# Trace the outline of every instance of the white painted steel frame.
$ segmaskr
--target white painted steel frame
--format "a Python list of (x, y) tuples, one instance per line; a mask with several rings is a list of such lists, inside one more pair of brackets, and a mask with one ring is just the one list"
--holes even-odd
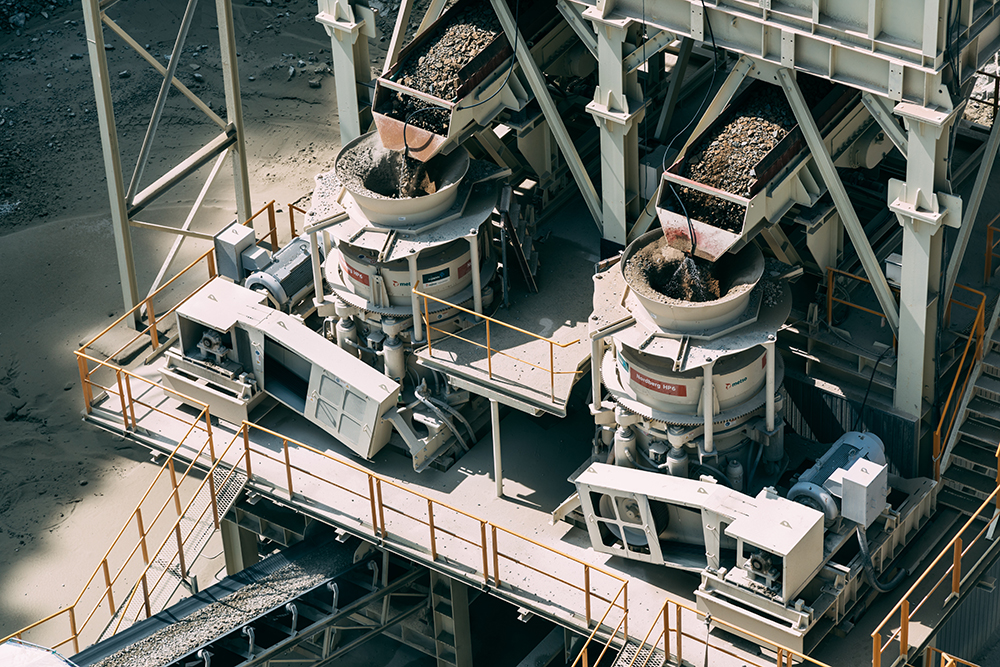
[[(170, 66), (165, 68), (119, 25), (104, 13), (113, 3), (102, 3), (97, 0), (82, 0), (83, 9), (109, 195), (112, 222), (125, 308), (132, 309), (139, 301), (130, 228), (133, 215), (205, 164), (218, 156), (232, 155), (237, 214), (242, 221), (250, 217), (249, 179), (246, 159), (231, 0), (215, 0), (220, 37), (220, 50), (226, 100), (227, 119), (223, 120), (174, 76), (196, 1), (190, 0), (173, 48)], [(103, 33), (104, 23), (165, 78), (150, 119), (136, 168), (127, 189), (123, 178), (117, 128), (115, 122)], [(223, 133), (174, 167), (153, 184), (136, 194), (152, 150), (152, 144), (170, 87), (176, 88), (214, 123), (223, 129)], [(178, 234), (185, 234), (219, 168), (217, 163)], [(137, 309), (130, 324), (140, 327), (141, 313)], [(166, 264), (157, 277), (158, 283), (166, 269)], [(175, 252), (173, 248), (167, 258), (169, 264)]]

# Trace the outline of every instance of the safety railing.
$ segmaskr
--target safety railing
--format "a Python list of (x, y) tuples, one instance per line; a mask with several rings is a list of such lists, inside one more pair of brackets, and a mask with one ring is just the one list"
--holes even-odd
[[(279, 249), (279, 244), (277, 224), (277, 218), (275, 206), (275, 200), (270, 201), (246, 220), (243, 224), (245, 226), (253, 226), (253, 221), (266, 212), (267, 214), (268, 228), (264, 233), (262, 238), (257, 241), (258, 246), (266, 237), (270, 245), (270, 250), (273, 252)], [(305, 214), (304, 210), (289, 203), (289, 222), (290, 238), (297, 238), (294, 214), (295, 211)]]
[[(550, 400), (555, 401), (555, 375), (582, 373), (577, 369), (570, 371), (555, 371), (555, 347), (567, 348), (580, 342), (579, 339), (565, 343), (560, 343), (548, 338), (522, 329), (493, 318), (451, 303), (420, 291), (418, 283), (412, 290), (414, 294), (423, 299), (424, 306), (422, 315), (427, 333), (428, 354), (433, 356), (430, 330), (438, 332), (486, 350), (488, 378), (493, 379), (492, 356), (496, 353), (531, 367), (548, 373), (550, 377)], [(518, 333), (532, 339), (549, 343), (549, 366), (547, 367), (517, 357), (492, 346), (491, 325), (498, 326)], [(433, 327), (430, 322), (428, 301), (432, 301), (485, 321), (486, 344), (482, 343), (438, 327)]]
[[(646, 667), (664, 664), (713, 664), (714, 659), (724, 655), (742, 662), (747, 667), (790, 667), (794, 664), (804, 664), (825, 667), (829, 666), (806, 655), (759, 636), (754, 633), (711, 616), (685, 604), (668, 599), (664, 603), (641, 642), (633, 644), (631, 660), (623, 660), (613, 652), (609, 654), (610, 643), (606, 641), (592, 667), (599, 667), (606, 654), (613, 664), (623, 667)], [(774, 661), (762, 660), (757, 656), (735, 653), (731, 643), (713, 640), (710, 630), (712, 626), (746, 637), (757, 643), (763, 649), (776, 655)], [(590, 636), (585, 642), (572, 667), (589, 667)], [(702, 622), (705, 626), (705, 637), (684, 630), (684, 618), (686, 614), (692, 623)], [(693, 651), (689, 648), (684, 650), (692, 644), (696, 645)], [(657, 648), (663, 654), (656, 654)]]
[[(549, 597), (573, 612), (580, 609), (588, 628), (597, 620), (594, 632), (607, 631), (604, 621), (620, 614), (621, 619), (610, 637), (628, 629), (628, 591), (627, 580), (601, 568), (558, 551), (508, 529), (451, 506), (334, 455), (257, 425), (244, 422), (240, 435), (244, 444), (242, 463), (251, 478), (265, 461), (280, 467), (288, 500), (295, 502), (304, 500), (296, 489), (303, 483), (318, 484), (342, 494), (343, 501), (334, 509), (348, 513), (353, 502), (355, 511), (349, 516), (363, 520), (359, 528), (377, 540), (418, 551), (433, 562), (445, 563), (465, 570), (491, 589), (521, 591), (514, 582), (530, 576), (547, 579), (547, 590), (557, 585), (562, 591)], [(309, 452), (330, 468), (322, 475), (315, 460), (304, 466), (293, 461), (292, 451)], [(551, 567), (555, 560), (579, 567), (579, 579), (571, 580), (558, 575), (565, 567)], [(255, 431), (274, 438), (278, 452), (253, 442), (248, 435)], [(599, 621), (593, 611), (609, 605)], [(311, 494), (310, 502), (315, 503), (324, 494)]]
[[(837, 275), (841, 276), (871, 285), (871, 282), (867, 278), (831, 267), (827, 267), (827, 323), (832, 326), (833, 324), (833, 304), (838, 303), (857, 310), (871, 314), (883, 319), (886, 317), (882, 312), (834, 296), (834, 289), (835, 287), (834, 276)], [(898, 288), (890, 285), (890, 289), (895, 292), (899, 292)], [(893, 347), (897, 343), (893, 337)]]
[[(909, 628), (918, 612), (927, 605), (928, 610), (937, 613), (941, 611), (941, 606), (949, 604), (961, 595), (962, 587), (972, 575), (979, 556), (972, 548), (985, 539), (993, 523), (994, 511), (1000, 511), (1000, 487), (997, 487), (966, 522), (957, 534), (926, 569), (872, 633), (872, 667), (881, 667), (883, 657), (894, 643), (898, 643), (898, 657), (902, 663), (909, 659)], [(918, 590), (926, 581), (930, 581), (931, 573), (939, 563), (945, 563), (950, 558), (951, 562), (936, 582), (917, 600)], [(898, 621), (899, 627), (889, 633), (888, 639), (883, 643), (883, 632), (887, 625)], [(946, 593), (945, 599), (941, 600), (939, 595), (931, 602), (932, 596)], [(980, 526), (976, 533), (974, 526)]]
[[(77, 352), (82, 382), (89, 375), (85, 360), (80, 356), (115, 329), (125, 328), (128, 320), (139, 312), (144, 311), (147, 323), (145, 328), (133, 334), (129, 340), (110, 353), (104, 353), (105, 361), (115, 359), (143, 337), (147, 335), (154, 351), (160, 348), (159, 333), (167, 329), (161, 323), (170, 316), (195, 293), (216, 276), (214, 249), (204, 253), (189, 264), (168, 281), (83, 345)], [(172, 292), (171, 288), (183, 278), (190, 279), (203, 263), (207, 271), (208, 278), (192, 290), (177, 303), (165, 310), (159, 308), (157, 300)], [(88, 399), (88, 411), (90, 402)]]
[[(164, 344), (158, 335), (168, 328), (162, 322), (217, 275), (213, 249), (203, 253), (155, 291), (75, 351), (86, 412), (92, 413), (96, 396), (105, 395), (117, 404), (125, 431), (134, 431), (143, 417), (152, 413), (179, 421), (189, 428), (167, 459), (73, 603), (10, 636), (48, 632), (53, 623), (65, 618), (70, 634), (52, 647), (57, 648), (72, 642), (75, 650), (79, 650), (81, 638), (105, 601), (116, 627), (126, 620), (125, 613), (133, 599), (138, 599), (141, 584), (141, 604), (131, 623), (143, 612), (149, 615), (151, 595), (167, 573), (166, 567), (150, 585), (149, 570), (165, 549), (176, 547), (177, 566), (183, 578), (188, 574), (184, 551), (195, 527), (211, 508), (216, 528), (219, 520), (216, 493), (215, 469), (222, 459), (215, 450), (209, 409), (206, 404), (125, 369), (115, 363), (120, 355), (145, 337), (155, 352)], [(140, 331), (127, 330), (125, 342), (112, 351), (97, 353), (95, 348), (106, 343), (113, 331), (127, 329), (129, 318), (144, 311), (147, 325)], [(209, 501), (186, 536), (181, 533), (181, 519), (207, 484)], [(193, 493), (181, 486), (192, 474), (196, 461), (207, 458), (210, 472)], [(277, 247), (274, 201), (259, 210), (246, 224), (267, 211), (271, 227), (267, 232), (273, 247)], [(200, 411), (193, 417), (181, 411), (164, 409), (160, 401), (164, 396), (195, 407)], [(162, 301), (193, 278), (197, 284), (170, 307), (163, 308)], [(177, 453), (183, 449), (198, 452), (177, 478)], [(126, 557), (121, 555), (130, 526), (137, 531), (136, 541)], [(294, 212), (305, 213), (303, 209), (289, 204), (289, 224), (291, 236), (296, 237)], [(161, 495), (164, 499), (151, 522), (147, 503)], [(164, 526), (170, 514), (166, 509), (172, 501), (177, 517), (172, 526)], [(162, 536), (164, 540), (151, 556), (150, 543)], [(117, 620), (116, 599), (126, 601)], [(207, 271), (207, 278), (200, 280), (196, 277), (202, 266)], [(235, 469), (231, 469), (220, 484), (220, 488), (228, 482)], [(170, 489), (162, 490), (164, 476), (169, 475)], [(182, 506), (182, 497), (192, 494), (186, 508)], [(154, 389), (153, 399), (144, 399)], [(136, 564), (140, 554), (144, 564)], [(105, 588), (100, 588), (101, 574)]]
[[(949, 301), (947, 318), (950, 319), (951, 307), (955, 305), (974, 310), (976, 314), (968, 336), (947, 397), (941, 411), (939, 422), (933, 434), (933, 447), (934, 479), (939, 482), (941, 475), (941, 464), (944, 453), (944, 448), (956, 423), (959, 411), (957, 403), (953, 405), (953, 401), (960, 401), (966, 390), (976, 363), (982, 358), (985, 340), (985, 316), (986, 294), (956, 283), (955, 287), (978, 297), (980, 302), (975, 306), (961, 302), (954, 298)], [(963, 378), (961, 389), (956, 392), (960, 378)]]
[[(120, 609), (126, 610), (134, 597), (141, 591), (143, 603), (140, 608), (150, 615), (149, 597), (159, 584), (159, 579), (150, 585), (148, 574), (150, 566), (169, 545), (176, 546), (181, 574), (186, 577), (187, 565), (184, 556), (184, 547), (190, 535), (183, 536), (180, 526), (187, 509), (181, 507), (181, 497), (190, 495), (192, 502), (207, 484), (212, 501), (208, 506), (217, 510), (215, 503), (214, 469), (222, 459), (216, 457), (211, 434), (211, 420), (208, 407), (204, 406), (198, 415), (191, 420), (189, 429), (170, 454), (129, 516), (78, 595), (70, 605), (15, 633), (11, 637), (23, 638), (27, 634), (51, 634), (59, 631), (51, 629), (54, 622), (65, 617), (69, 632), (69, 636), (49, 645), (56, 649), (72, 641), (75, 652), (80, 651), (80, 638), (97, 617), (99, 609), (107, 602), (109, 620), (98, 624), (98, 629), (86, 638), (94, 640), (107, 624), (115, 621)], [(210, 472), (193, 493), (184, 484), (195, 470), (195, 462), (207, 453), (210, 458)], [(197, 448), (197, 454), (177, 478), (178, 453), (183, 447)], [(158, 549), (150, 556), (149, 542), (163, 537)], [(135, 531), (134, 542), (129, 542), (127, 536), (131, 528)], [(198, 448), (199, 439), (192, 444), (191, 437), (204, 437), (204, 442)], [(167, 511), (172, 503), (174, 507), (174, 522), (170, 523), (171, 512)], [(114, 603), (116, 599), (126, 601), (121, 609)], [(119, 369), (119, 373), (143, 380)], [(123, 614), (117, 620), (121, 624)]]
[(1000, 238), (996, 235), (1000, 231), (1000, 227), (996, 226), (1000, 219), (1000, 213), (987, 225), (987, 239), (984, 262), (984, 285), (989, 284), (992, 277), (992, 265), (993, 259), (1000, 256), (996, 251), (997, 245), (1000, 245)]
[[(946, 653), (935, 647), (928, 647), (925, 651), (925, 657), (923, 665), (927, 667), (978, 667), (978, 665), (961, 659)], [(935, 658), (938, 658), (936, 666), (935, 665)]]

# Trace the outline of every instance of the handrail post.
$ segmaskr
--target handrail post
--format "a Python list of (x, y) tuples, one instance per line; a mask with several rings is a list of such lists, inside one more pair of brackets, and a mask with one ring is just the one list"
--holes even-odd
[(783, 667), (784, 659), (784, 652), (783, 648), (779, 646), (776, 652), (776, 667)]
[[(125, 376), (125, 387), (128, 400), (127, 402), (129, 414), (130, 415), (133, 429), (137, 429), (137, 424), (134, 407), (134, 401), (131, 390), (130, 379), (130, 375), (126, 373)], [(126, 426), (127, 428), (127, 421)]]
[(682, 607), (679, 605), (676, 606), (676, 622), (677, 644), (677, 658), (678, 664), (683, 664), (682, 651)]
[(74, 649), (76, 653), (80, 653), (79, 642), (79, 633), (77, 629), (75, 614), (75, 604), (69, 607), (69, 613), (71, 630), (74, 644)]
[(153, 308), (152, 297), (148, 297), (145, 301), (151, 339), (152, 348), (156, 350), (159, 346), (156, 317)]
[[(371, 506), (372, 516), (373, 536), (376, 537), (380, 534), (380, 530), (376, 506), (376, 499), (374, 485), (374, 478), (370, 473), (366, 476), (368, 477), (369, 493), (369, 498)], [(384, 531), (381, 531), (383, 535), (384, 537)]]
[(550, 351), (550, 399), (553, 403), (555, 402), (554, 389), (554, 378), (555, 374), (554, 367), (554, 344), (550, 339), (549, 343)]
[(425, 294), (423, 299), (424, 303), (424, 311), (423, 313), (425, 325), (428, 353), (429, 357), (433, 356), (431, 344), (431, 332), (428, 301), (427, 295)]
[(501, 584), (499, 565), (499, 549), (497, 541), (497, 527), (491, 523), (492, 542), (493, 542), (494, 586), (499, 589)]
[(590, 571), (589, 564), (584, 564), (584, 583), (585, 605), (585, 616), (588, 629), (591, 622), (591, 608), (590, 585)]
[(666, 662), (670, 662), (670, 641), (669, 636), (670, 632), (669, 613), (669, 598), (664, 605), (663, 609), (661, 611), (663, 618), (663, 622), (664, 626), (663, 630), (664, 642), (664, 654)]
[(385, 518), (383, 497), (381, 483), (381, 479), (376, 477), (375, 480), (375, 486), (377, 494), (377, 503), (379, 515), (379, 523), (383, 541), (387, 537), (388, 531), (387, 533)]
[(428, 498), (427, 501), (428, 521), (430, 534), (430, 548), (432, 561), (436, 561), (437, 557), (434, 520), (433, 515), (433, 504), (432, 500)]
[(488, 375), (491, 380), (492, 378), (492, 353), (491, 340), (490, 319), (486, 319), (486, 327), (487, 349)]
[[(484, 584), (488, 585), (489, 581), (488, 564), (488, 548), (487, 543), (486, 522), (480, 519), (481, 535), (481, 540), (483, 564), (483, 568)], [(998, 503), (1000, 503), (1000, 494), (998, 494)]]
[(288, 203), (289, 225), (291, 238), (297, 238), (295, 227), (294, 211), (295, 209), (294, 205)]
[(210, 497), (210, 501), (213, 512), (213, 521), (215, 530), (220, 530), (220, 520), (217, 501), (215, 483), (216, 459), (214, 449), (214, 439), (211, 430), (211, 417), (207, 406), (204, 411), (207, 430), (207, 436), (211, 460), (211, 464), (208, 474), (208, 481)]
[(244, 422), (242, 428), (245, 451), (245, 464), (248, 481), (251, 481), (253, 476), (251, 466), (251, 455), (249, 437), (249, 427), (246, 422)]
[(873, 644), (872, 647), (872, 667), (880, 667), (882, 647), (881, 637), (881, 633), (877, 632), (872, 635)]
[(901, 623), (900, 630), (900, 656), (905, 662), (908, 657), (909, 648), (908, 641), (909, 611), (909, 600), (905, 598), (901, 601), (900, 610)]
[(278, 242), (274, 201), (272, 200), (267, 206), (270, 235), (271, 253), (277, 252), (278, 248)]
[(629, 634), (628, 633), (628, 617), (629, 613), (628, 606), (628, 580), (626, 579), (623, 585), (623, 603), (624, 625), (623, 630), (625, 637), (625, 641), (627, 642)]
[(961, 567), (962, 545), (962, 538), (959, 536), (955, 538), (953, 561), (952, 584), (952, 595), (956, 596), (959, 595), (961, 582)]
[(293, 493), (292, 472), (290, 461), (288, 439), (283, 439), (283, 448), (286, 467), (286, 472), (288, 487), (289, 499), (293, 499), (294, 491)]
[(111, 619), (113, 620), (115, 613), (115, 608), (113, 595), (112, 584), (107, 559), (106, 557), (102, 562), (103, 570), (106, 583), (107, 599), (108, 599), (110, 615)]
[(217, 275), (216, 264), (214, 254), (214, 249), (209, 251), (207, 255), (206, 255), (208, 271), (209, 279), (214, 279)]
[(93, 394), (90, 382), (87, 359), (82, 355), (77, 355), (81, 386), (84, 396), (86, 413), (90, 414), (92, 410)]
[[(175, 467), (173, 458), (168, 458), (168, 464), (175, 504), (175, 510), (179, 520), (183, 513), (179, 493), (179, 489), (176, 477)], [(182, 579), (186, 578), (187, 574), (185, 559), (184, 555), (182, 535), (180, 525), (180, 521), (175, 523), (175, 529), (178, 552), (180, 570)]]
[(149, 562), (148, 553), (146, 542), (146, 534), (143, 525), (141, 513), (141, 508), (137, 508), (136, 513), (137, 525), (140, 536), (141, 547), (141, 551), (145, 567), (142, 576), (141, 580), (143, 591), (145, 610), (148, 618), (152, 615), (149, 600), (149, 592), (147, 578), (147, 574)]
[(934, 480), (940, 482), (940, 458), (941, 436), (941, 425), (933, 432), (933, 449), (934, 471)]
[(124, 422), (124, 426), (127, 431), (129, 428), (129, 422), (127, 410), (125, 393), (122, 380), (122, 371), (119, 367), (116, 371), (116, 378), (121, 407), (122, 415)]

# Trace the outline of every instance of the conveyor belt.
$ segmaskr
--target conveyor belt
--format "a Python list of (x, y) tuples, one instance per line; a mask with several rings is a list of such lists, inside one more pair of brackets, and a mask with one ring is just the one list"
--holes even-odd
[[(319, 618), (333, 613), (334, 596), (340, 609), (372, 593), (370, 558), (355, 564), (353, 558), (357, 544), (354, 539), (344, 543), (331, 539), (308, 545), (304, 542), (264, 560), (77, 654), (72, 659), (78, 666), (98, 665), (102, 667), (181, 664), (204, 649), (212, 653), (214, 666), (243, 664), (249, 656), (250, 641), (242, 629), (255, 626), (253, 656), (260, 656), (270, 647), (305, 630)], [(242, 655), (236, 644), (243, 647)]]

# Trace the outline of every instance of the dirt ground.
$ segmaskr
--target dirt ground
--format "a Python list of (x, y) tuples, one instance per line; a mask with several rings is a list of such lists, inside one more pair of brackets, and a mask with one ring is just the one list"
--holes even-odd
[[(146, 450), (82, 422), (83, 402), (73, 350), (123, 312), (85, 31), (79, 2), (51, 4), (34, 0), (0, 1), (0, 277), (2, 284), (0, 330), (0, 638), (71, 603), (155, 472)], [(331, 169), (340, 141), (328, 36), (315, 20), (316, 4), (305, 0), (242, 0), (233, 3), (253, 206), (255, 210), (273, 198), (283, 210), (290, 201), (306, 206), (315, 173)], [(104, 30), (125, 178), (131, 175), (162, 78), (109, 29)], [(198, 7), (178, 68), (177, 77), (224, 116), (224, 97), (214, 3), (202, 2)], [(142, 184), (147, 185), (220, 131), (175, 90), (173, 90), (153, 144), (152, 158)], [(107, 12), (166, 66), (185, 3), (122, 0)], [(231, 169), (224, 166), (192, 228), (207, 232), (217, 231), (235, 216)], [(179, 226), (197, 195), (209, 166), (141, 214), (144, 221)], [(133, 240), (141, 292), (147, 291), (175, 237), (133, 228)], [(188, 239), (172, 266), (174, 272), (208, 248), (208, 242)], [(392, 25), (383, 17), (386, 39), (373, 42), (373, 56), (387, 45)]]

